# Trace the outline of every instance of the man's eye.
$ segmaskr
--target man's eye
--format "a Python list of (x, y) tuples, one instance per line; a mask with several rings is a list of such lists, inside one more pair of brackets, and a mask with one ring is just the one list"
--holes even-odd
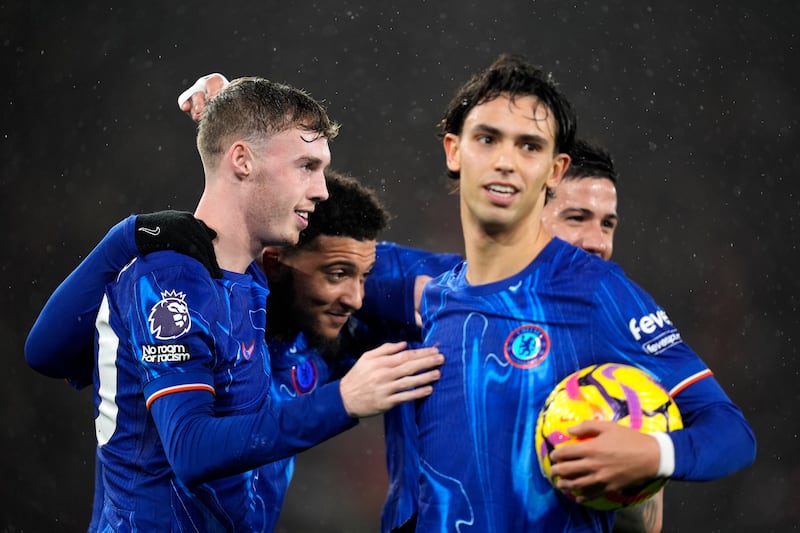
[(611, 230), (615, 229), (617, 224), (614, 222), (606, 222), (603, 224), (603, 228), (604, 227)]

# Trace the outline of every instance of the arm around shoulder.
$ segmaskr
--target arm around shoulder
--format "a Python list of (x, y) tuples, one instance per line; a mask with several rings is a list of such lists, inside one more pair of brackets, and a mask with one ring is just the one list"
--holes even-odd
[(135, 217), (131, 216), (116, 224), (90, 253), (56, 289), (44, 306), (28, 335), (25, 345), (25, 356), (27, 364), (37, 371), (49, 377), (75, 379), (81, 386), (90, 383), (93, 363), (94, 322), (106, 285), (111, 282), (119, 271), (137, 252), (134, 240)]

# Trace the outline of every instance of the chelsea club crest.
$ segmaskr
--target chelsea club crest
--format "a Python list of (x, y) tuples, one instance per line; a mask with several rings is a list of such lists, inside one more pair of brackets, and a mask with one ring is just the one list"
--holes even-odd
[(546, 331), (540, 327), (535, 325), (529, 324), (517, 328), (510, 333), (505, 342), (504, 347), (504, 354), (507, 361), (512, 365), (516, 367), (525, 369), (535, 367), (545, 360), (549, 352), (550, 346), (550, 340)]

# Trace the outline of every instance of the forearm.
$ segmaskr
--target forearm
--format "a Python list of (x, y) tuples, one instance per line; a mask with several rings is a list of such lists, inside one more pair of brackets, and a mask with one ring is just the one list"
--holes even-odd
[(684, 418), (684, 429), (669, 433), (675, 448), (675, 470), (671, 477), (682, 480), (693, 481), (706, 481), (723, 477), (750, 465), (755, 460), (756, 444), (752, 430), (739, 409), (729, 400), (714, 378), (705, 378), (682, 392), (676, 399)]
[(663, 490), (657, 493), (656, 495), (642, 503), (631, 507), (624, 508), (616, 512), (612, 533), (658, 533), (662, 530), (663, 512)]
[(347, 415), (342, 404), (338, 381), (326, 385), (308, 395), (271, 405), (267, 401), (257, 413), (231, 416), (214, 416), (213, 399), (208, 392), (185, 392), (167, 395), (154, 401), (151, 410), (168, 458), (178, 477), (188, 486), (256, 468), (264, 464), (294, 455), (354, 426), (358, 422)]
[(25, 346), (26, 361), (35, 370), (45, 375), (56, 378), (69, 378), (90, 379), (93, 366), (94, 321), (106, 286), (137, 252), (133, 236), (133, 226), (135, 217), (131, 216), (114, 226), (93, 250), (59, 286), (46, 303), (28, 335)]

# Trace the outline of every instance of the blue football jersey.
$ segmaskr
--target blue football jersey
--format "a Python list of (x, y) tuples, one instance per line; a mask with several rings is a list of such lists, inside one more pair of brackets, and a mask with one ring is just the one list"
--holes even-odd
[[(434, 253), (389, 242), (379, 242), (376, 248), (376, 263), (366, 282), (364, 306), (359, 314), (369, 325), (371, 334), (384, 342), (408, 341), (410, 349), (421, 345), (421, 331), (415, 321), (414, 288), (417, 276), (423, 275), (436, 277), (459, 263), (462, 258), (455, 254)], [(405, 524), (416, 514), (418, 493), (419, 463), (414, 405), (408, 403), (397, 406), (384, 414), (384, 431), (386, 447), (386, 461), (389, 484), (387, 494), (381, 515), (381, 531), (386, 533)]]
[[(318, 351), (309, 345), (305, 336), (301, 333), (287, 342), (268, 336), (267, 340), (272, 366), (271, 395), (274, 402), (284, 402), (312, 392), (322, 385), (332, 380), (333, 372), (330, 364)], [(267, 531), (271, 531), (275, 528), (279, 514), (284, 502), (295, 468), (296, 456), (292, 456), (259, 467), (259, 473), (262, 477), (260, 492), (265, 498), (274, 503), (275, 511), (269, 519)]]
[(387, 533), (409, 521), (417, 512), (418, 487), (420, 470), (414, 407), (414, 403), (406, 403), (395, 407), (384, 414), (384, 428), (386, 452), (386, 461), (389, 485), (381, 516), (381, 532)]
[(263, 273), (253, 264), (245, 275), (226, 272), (221, 280), (212, 279), (198, 263), (171, 251), (136, 258), (107, 289), (97, 318), (98, 352), (94, 383), (99, 468), (102, 479), (104, 499), (98, 530), (236, 531), (271, 531), (280, 509), (283, 488), (269, 488), (289, 475), (280, 462), (230, 475), (187, 488), (172, 469), (147, 406), (178, 391), (207, 391), (214, 394), (214, 415), (245, 415), (277, 407), (270, 405), (270, 359), (264, 339), (267, 289)]
[(255, 473), (248, 472), (188, 488), (177, 478), (169, 464), (148, 407), (158, 397), (184, 390), (205, 390), (215, 395), (216, 414), (252, 412), (264, 406), (270, 385), (269, 358), (264, 340), (267, 288), (261, 271), (252, 266), (246, 275), (226, 272), (223, 279), (213, 280), (198, 263), (176, 253), (165, 252), (135, 259), (107, 289), (97, 319), (97, 356), (94, 381), (98, 453), (105, 498), (98, 530), (230, 530), (243, 524), (262, 530), (261, 524), (251, 522), (252, 517), (272, 512), (254, 489)]
[(435, 277), (445, 272), (460, 262), (462, 258), (458, 254), (444, 253), (434, 253), (383, 241), (376, 244), (376, 262), (366, 282), (363, 306), (357, 315), (369, 323), (390, 322), (396, 326), (404, 324), (411, 327), (412, 331), (417, 328), (415, 318), (414, 288), (417, 276), (424, 275)]
[(425, 288), (422, 310), (424, 343), (438, 346), (446, 360), (432, 396), (419, 403), (417, 418), (421, 469), (418, 530), (428, 532), (609, 531), (614, 513), (596, 511), (571, 502), (559, 494), (540, 472), (534, 442), (537, 417), (546, 397), (558, 382), (572, 372), (596, 363), (616, 362), (638, 366), (655, 375), (674, 394), (682, 385), (711, 374), (706, 366), (686, 344), (664, 310), (624, 275), (618, 266), (588, 254), (555, 238), (525, 270), (505, 280), (475, 287), (465, 281), (465, 262), (432, 282)]

